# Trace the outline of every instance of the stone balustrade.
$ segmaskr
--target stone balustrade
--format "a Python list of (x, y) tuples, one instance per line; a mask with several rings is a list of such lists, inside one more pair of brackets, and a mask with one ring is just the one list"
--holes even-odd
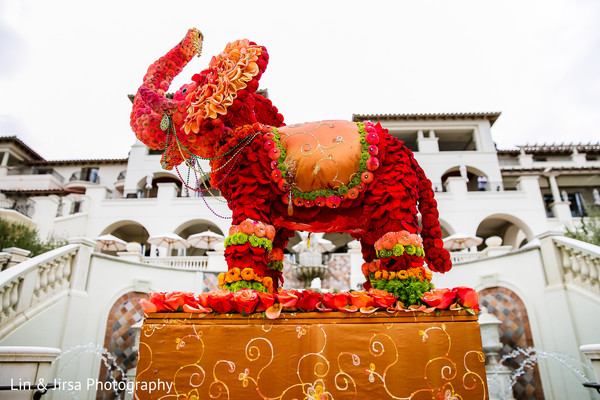
[[(54, 301), (56, 297), (67, 294), (70, 288), (70, 279), (73, 269), (73, 262), (79, 248), (75, 243), (51, 251), (23, 262), (0, 272), (0, 338), (6, 329), (10, 329), (12, 325), (17, 325), (24, 320), (44, 308), (45, 304)], [(27, 311), (28, 316), (23, 315)]]
[(172, 257), (143, 257), (141, 262), (156, 266), (174, 269), (193, 270), (206, 270), (208, 267), (208, 261), (209, 257), (205, 256), (174, 256)]
[(553, 237), (552, 239), (560, 254), (560, 263), (562, 266), (563, 281), (567, 284), (571, 284), (594, 294), (597, 296), (600, 295), (600, 283), (599, 279), (600, 269), (600, 246), (597, 246), (566, 237)]

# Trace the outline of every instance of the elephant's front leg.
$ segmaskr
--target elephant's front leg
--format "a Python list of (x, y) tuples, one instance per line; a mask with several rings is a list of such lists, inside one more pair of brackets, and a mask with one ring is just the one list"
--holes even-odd
[(271, 293), (276, 290), (281, 279), (281, 268), (278, 268), (279, 253), (283, 254), (280, 248), (274, 251), (273, 243), (276, 231), (274, 226), (264, 222), (246, 219), (237, 225), (233, 225), (225, 242), (225, 256), (228, 267), (228, 272), (219, 275), (219, 287), (233, 291), (244, 289), (252, 289), (263, 292)]

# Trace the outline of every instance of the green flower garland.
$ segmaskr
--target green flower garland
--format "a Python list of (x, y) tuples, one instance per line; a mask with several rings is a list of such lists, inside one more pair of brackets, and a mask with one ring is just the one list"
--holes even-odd
[(403, 255), (405, 251), (408, 255), (420, 257), (425, 257), (425, 252), (423, 248), (424, 247), (411, 245), (404, 246), (400, 244), (396, 244), (393, 248), (389, 250), (387, 249), (383, 249), (376, 252), (378, 258), (388, 258), (394, 256), (398, 257)]
[(284, 265), (282, 261), (278, 261), (272, 260), (269, 263), (268, 268), (272, 270), (282, 272), (284, 267)]
[[(360, 175), (367, 170), (367, 161), (371, 156), (368, 152), (369, 145), (366, 140), (366, 133), (364, 124), (361, 122), (357, 122), (358, 130), (360, 137), (360, 142), (362, 147), (359, 165), (359, 172), (352, 177), (347, 185), (343, 185), (337, 189), (323, 189), (307, 192), (303, 192), (297, 189), (292, 189), (293, 197), (308, 200), (314, 200), (318, 197), (325, 197), (325, 198), (336, 195), (342, 197), (351, 189), (360, 185), (361, 181)], [(278, 168), (281, 172), (284, 180), (287, 175), (287, 169), (284, 163), (286, 155), (286, 151), (282, 145), (280, 135), (276, 127), (273, 127), (272, 133), (275, 135), (273, 140), (280, 151), (280, 156), (278, 160)]]
[(245, 289), (252, 289), (264, 293), (269, 293), (265, 287), (262, 283), (255, 281), (249, 281), (241, 280), (231, 283), (227, 283), (222, 286), (222, 288), (234, 292)]
[(226, 238), (225, 243), (225, 247), (239, 245), (243, 245), (248, 243), (253, 247), (260, 247), (264, 248), (268, 251), (271, 251), (273, 247), (272, 241), (266, 238), (260, 238), (253, 234), (249, 235), (239, 232), (241, 233), (236, 233)]

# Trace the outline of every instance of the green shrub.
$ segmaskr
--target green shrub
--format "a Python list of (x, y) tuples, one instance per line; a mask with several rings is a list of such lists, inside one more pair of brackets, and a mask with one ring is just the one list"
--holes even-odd
[(52, 238), (44, 242), (39, 239), (37, 230), (30, 228), (23, 224), (10, 222), (0, 218), (0, 250), (6, 248), (15, 247), (31, 251), (30, 257), (33, 257), (59, 247), (66, 245), (66, 241)]
[(588, 218), (581, 217), (581, 225), (576, 229), (572, 230), (568, 228), (565, 236), (600, 246), (600, 207), (588, 207)]

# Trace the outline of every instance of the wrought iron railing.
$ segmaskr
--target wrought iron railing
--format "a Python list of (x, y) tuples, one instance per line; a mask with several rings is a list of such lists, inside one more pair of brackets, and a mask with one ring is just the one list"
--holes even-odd
[(11, 209), (16, 211), (30, 218), (33, 214), (34, 208), (34, 203), (32, 200), (25, 198), (17, 198), (19, 199), (11, 198), (7, 198), (3, 199), (0, 199), (0, 208), (7, 209)]

